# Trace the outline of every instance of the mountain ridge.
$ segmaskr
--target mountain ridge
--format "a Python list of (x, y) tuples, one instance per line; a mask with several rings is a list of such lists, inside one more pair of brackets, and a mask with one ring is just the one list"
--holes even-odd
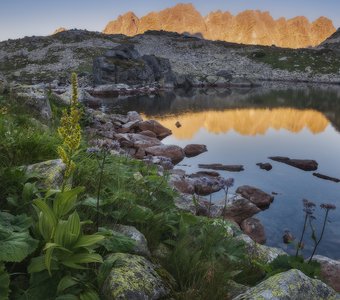
[(209, 40), (219, 40), (244, 44), (274, 46), (290, 48), (302, 48), (318, 46), (336, 31), (332, 21), (327, 18), (322, 16), (311, 23), (305, 16), (299, 16), (288, 19), (284, 17), (275, 20), (268, 11), (252, 10), (246, 10), (236, 15), (232, 15), (230, 12), (218, 10), (203, 16), (196, 9), (193, 4), (187, 4), (181, 3), (169, 8), (156, 12), (151, 12), (139, 18), (135, 13), (131, 11), (108, 23), (103, 32), (107, 34), (123, 34), (128, 36), (132, 36), (143, 33), (149, 30), (160, 30), (197, 35)]

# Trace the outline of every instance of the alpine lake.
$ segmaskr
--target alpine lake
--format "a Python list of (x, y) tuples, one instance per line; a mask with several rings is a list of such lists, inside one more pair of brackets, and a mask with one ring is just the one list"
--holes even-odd
[[(198, 164), (219, 163), (229, 165), (243, 165), (245, 170), (241, 172), (218, 171), (224, 178), (235, 178), (235, 185), (230, 191), (234, 193), (238, 186), (247, 185), (256, 187), (276, 196), (270, 208), (255, 215), (264, 225), (267, 238), (267, 245), (281, 248), (290, 253), (295, 253), (294, 245), (284, 245), (282, 237), (285, 230), (289, 230), (298, 240), (301, 234), (304, 218), (302, 199), (308, 199), (317, 205), (315, 213), (315, 226), (320, 236), (325, 211), (320, 208), (321, 203), (331, 203), (336, 205), (338, 209), (330, 211), (324, 237), (318, 249), (318, 253), (334, 259), (340, 259), (340, 183), (314, 177), (312, 172), (308, 172), (268, 159), (271, 156), (283, 156), (298, 159), (314, 159), (320, 164), (316, 172), (340, 179), (340, 87), (332, 86), (266, 84), (258, 88), (207, 89), (178, 90), (166, 92), (155, 96), (143, 96), (114, 99), (110, 98), (100, 99), (101, 108), (107, 112), (125, 113), (134, 110), (142, 114), (143, 118), (156, 120), (166, 127), (172, 130), (172, 135), (162, 141), (166, 144), (174, 144), (183, 147), (189, 144), (206, 144), (208, 151), (196, 157), (186, 158), (176, 166), (188, 173), (199, 171)], [(305, 246), (302, 254), (306, 257), (312, 252), (313, 243), (309, 227), (304, 240)], [(274, 168), (269, 171), (261, 170), (256, 164), (270, 162)], [(213, 201), (220, 200), (224, 197), (224, 192), (219, 192), (212, 195)], [(177, 129), (176, 122), (182, 126)]]

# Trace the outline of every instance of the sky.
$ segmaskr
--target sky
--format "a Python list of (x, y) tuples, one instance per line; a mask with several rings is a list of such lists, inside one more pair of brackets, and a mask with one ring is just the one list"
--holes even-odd
[(304, 15), (312, 21), (322, 15), (327, 17), (333, 20), (335, 27), (340, 27), (340, 0), (242, 0), (193, 0), (191, 1), (163, 0), (49, 0), (0, 0), (0, 40), (12, 39), (26, 36), (39, 35), (47, 35), (53, 33), (58, 27), (85, 29), (97, 31), (102, 31), (108, 22), (114, 19), (119, 15), (129, 11), (134, 11), (137, 16), (142, 16), (151, 11), (157, 11), (174, 5), (177, 3), (192, 3), (204, 15), (211, 11), (218, 10), (229, 11), (234, 14), (238, 13), (246, 9), (257, 9), (270, 12), (274, 18), (285, 17), (290, 18), (295, 16)]

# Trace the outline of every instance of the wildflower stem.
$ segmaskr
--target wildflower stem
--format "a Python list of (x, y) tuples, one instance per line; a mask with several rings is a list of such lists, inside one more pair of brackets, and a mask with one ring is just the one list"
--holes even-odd
[(96, 218), (97, 232), (99, 229), (99, 206), (100, 196), (102, 185), (102, 181), (104, 170), (106, 158), (106, 151), (103, 151), (103, 158), (100, 167), (100, 173), (98, 185), (97, 195), (96, 212)]
[(327, 208), (324, 220), (323, 225), (322, 231), (319, 239), (316, 243), (313, 250), (312, 254), (308, 261), (309, 264), (311, 262), (313, 257), (315, 254), (317, 248), (321, 241), (323, 237), (327, 221), (329, 212), (329, 211)]
[(295, 257), (297, 257), (299, 253), (299, 249), (300, 250), (304, 235), (305, 234), (306, 226), (308, 218), (308, 214), (306, 212), (305, 217), (303, 229), (299, 243), (298, 243), (296, 252)]

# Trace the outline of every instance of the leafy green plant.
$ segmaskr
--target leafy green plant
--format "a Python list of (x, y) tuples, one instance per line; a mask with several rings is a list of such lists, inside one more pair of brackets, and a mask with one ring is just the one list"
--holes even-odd
[(320, 264), (314, 261), (310, 263), (305, 262), (303, 257), (300, 256), (296, 257), (297, 256), (280, 255), (273, 261), (269, 264), (262, 267), (267, 272), (266, 279), (278, 273), (284, 272), (293, 269), (298, 269), (306, 275), (312, 278), (318, 278), (320, 275)]
[(228, 281), (239, 273), (239, 263), (244, 255), (242, 243), (230, 238), (227, 234), (224, 227), (201, 218), (188, 215), (182, 215), (179, 226), (178, 232), (175, 238), (166, 242), (173, 248), (171, 254), (164, 263), (167, 269), (177, 281), (179, 287), (178, 296), (184, 299), (192, 298), (199, 299), (222, 299), (226, 297), (227, 293)]

